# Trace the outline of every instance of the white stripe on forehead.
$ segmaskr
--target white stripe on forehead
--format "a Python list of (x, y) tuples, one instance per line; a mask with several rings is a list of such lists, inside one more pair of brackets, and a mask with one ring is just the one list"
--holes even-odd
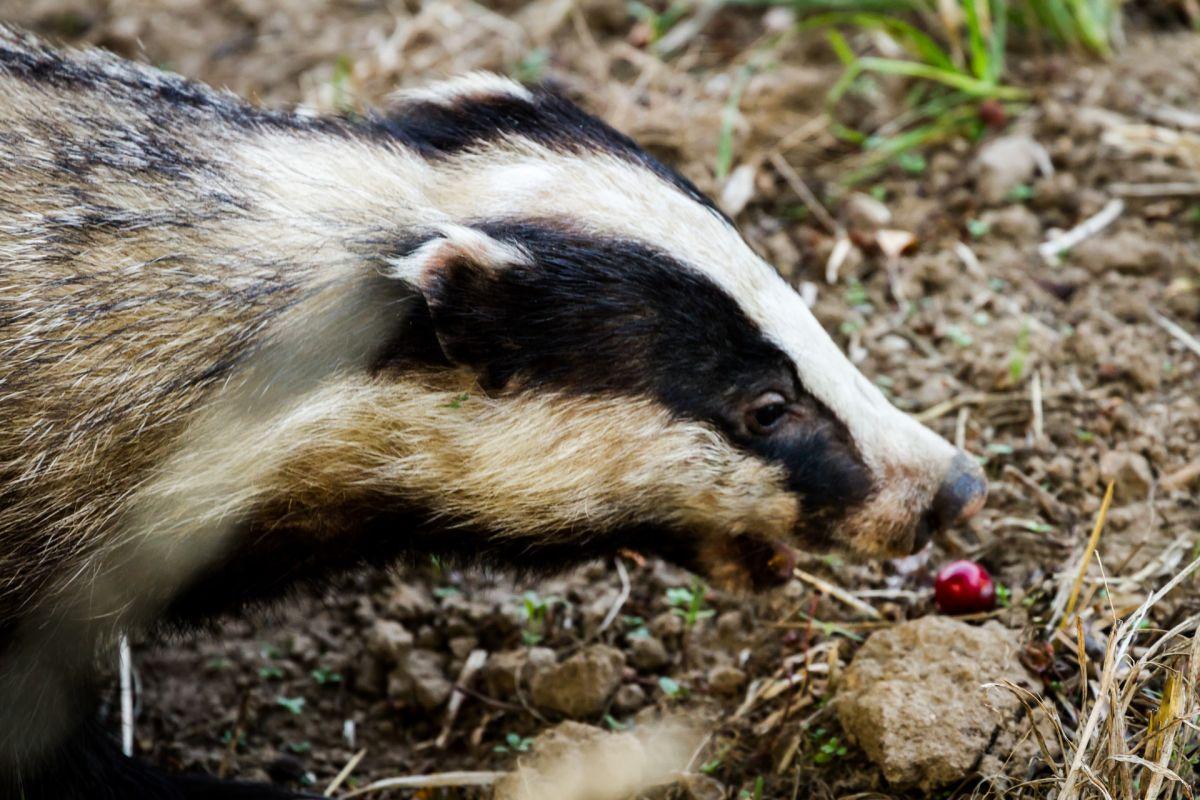
[(848, 360), (791, 287), (764, 261), (758, 257), (726, 220), (653, 173), (617, 156), (603, 153), (565, 154), (521, 140), (510, 140), (502, 146), (456, 158), (451, 178), (437, 198), (437, 205), (455, 219), (536, 218), (569, 220), (571, 224), (593, 232), (644, 242), (660, 248), (706, 275), (735, 299), (750, 319), (793, 360), (804, 387), (844, 421), (864, 457), (875, 467), (904, 464), (939, 470), (947, 465), (955, 450), (945, 441), (896, 408)]

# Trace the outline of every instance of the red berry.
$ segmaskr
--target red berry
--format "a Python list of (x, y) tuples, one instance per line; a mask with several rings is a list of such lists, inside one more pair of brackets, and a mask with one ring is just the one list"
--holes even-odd
[(1007, 113), (1003, 105), (998, 101), (994, 99), (987, 99), (980, 104), (978, 111), (979, 117), (984, 124), (993, 129), (1000, 129), (1004, 127), (1007, 122)]
[(941, 569), (935, 578), (935, 600), (938, 607), (944, 614), (965, 614), (989, 611), (995, 607), (995, 585), (989, 573), (978, 563), (967, 560), (960, 560), (950, 563)]

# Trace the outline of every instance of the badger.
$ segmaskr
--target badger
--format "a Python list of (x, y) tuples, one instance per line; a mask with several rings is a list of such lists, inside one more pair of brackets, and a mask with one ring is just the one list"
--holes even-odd
[(696, 186), (554, 89), (477, 73), (400, 94), (377, 114), (335, 117), (266, 110), (191, 81), (96, 50), (62, 51), (17, 30), (0, 27), (0, 796), (26, 798), (290, 797), (279, 789), (169, 774), (122, 756), (94, 722), (95, 660), (119, 634), (194, 625), (348, 568), (436, 556), (536, 572), (570, 566), (627, 548), (663, 557), (736, 591), (765, 589), (790, 577), (793, 547), (879, 557), (909, 554), (983, 505), (987, 485), (975, 461), (896, 408), (848, 361), (793, 290)]

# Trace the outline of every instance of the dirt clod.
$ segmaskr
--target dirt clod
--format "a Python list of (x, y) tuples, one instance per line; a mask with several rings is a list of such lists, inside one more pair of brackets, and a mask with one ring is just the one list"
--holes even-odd
[(1040, 162), (1050, 160), (1044, 148), (1029, 136), (1013, 135), (1000, 137), (989, 142), (983, 146), (976, 157), (974, 168), (976, 172), (976, 186), (981, 200), (988, 204), (997, 204), (1007, 199), (1018, 186), (1032, 182)]
[(979, 628), (946, 617), (928, 616), (875, 633), (863, 645), (844, 674), (835, 699), (836, 711), (845, 731), (881, 769), (888, 782), (897, 788), (918, 787), (924, 791), (962, 779), (975, 772), (983, 774), (1000, 771), (1011, 753), (1018, 764), (1030, 756), (1027, 740), (1014, 755), (1013, 751), (1028, 726), (1019, 699), (1009, 692), (983, 685), (1003, 680), (1033, 689), (1036, 680), (1019, 661), (1020, 644), (1015, 633), (992, 621)]
[(600, 713), (621, 682), (625, 656), (619, 649), (605, 645), (593, 645), (554, 666), (534, 672), (530, 679), (531, 697), (535, 705), (544, 711), (572, 718), (586, 718)]
[(1114, 450), (1106, 453), (1100, 458), (1100, 476), (1105, 483), (1114, 482), (1114, 497), (1117, 503), (1127, 503), (1145, 499), (1153, 483), (1153, 475), (1149, 463), (1145, 457), (1137, 453), (1124, 450)]
[(670, 662), (670, 656), (661, 640), (652, 636), (642, 636), (634, 638), (630, 648), (629, 657), (630, 662), (637, 668), (644, 671), (653, 671), (661, 668)]
[(427, 710), (439, 707), (449, 698), (453, 686), (443, 673), (444, 660), (441, 654), (433, 651), (418, 649), (408, 654), (388, 676), (388, 695), (391, 700), (406, 704), (414, 704)]

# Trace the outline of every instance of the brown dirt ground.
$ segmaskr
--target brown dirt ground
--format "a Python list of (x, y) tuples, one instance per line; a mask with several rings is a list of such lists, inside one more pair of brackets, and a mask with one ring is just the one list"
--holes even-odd
[[(737, 216), (749, 239), (789, 277), (817, 291), (816, 311), (856, 360), (901, 405), (984, 458), (993, 486), (988, 508), (967, 527), (933, 548), (930, 566), (963, 555), (979, 559), (1011, 590), (1008, 604), (993, 615), (1032, 641), (1044, 622), (1063, 566), (1076, 563), (1103, 489), (1100, 461), (1107, 452), (1141, 454), (1151, 466), (1153, 483), (1119, 493), (1099, 550), (1111, 582), (1106, 601), (1094, 567), (1082, 603), (1091, 632), (1103, 639), (1108, 600), (1118, 609), (1133, 604), (1195, 551), (1200, 521), (1195, 482), (1171, 486), (1179, 470), (1200, 461), (1199, 357), (1157, 323), (1160, 314), (1192, 332), (1200, 330), (1200, 196), (1132, 198), (1114, 226), (1051, 267), (1035, 251), (1040, 241), (1100, 211), (1119, 185), (1200, 178), (1200, 122), (1161, 111), (1200, 107), (1200, 37), (1182, 31), (1135, 31), (1111, 64), (1063, 56), (1018, 59), (1021, 82), (1037, 88), (1035, 100), (1008, 124), (1045, 145), (1055, 169), (994, 209), (982, 207), (971, 168), (980, 143), (956, 138), (925, 154), (925, 165), (893, 166), (864, 186), (891, 209), (890, 227), (915, 233), (916, 248), (889, 261), (861, 229), (834, 286), (825, 281), (825, 263), (835, 241), (807, 210), (771, 157), (784, 159), (838, 216), (846, 214), (846, 193), (835, 182), (853, 163), (831, 133), (823, 98), (839, 71), (819, 39), (784, 37), (786, 12), (751, 8), (725, 10), (666, 61), (649, 52), (644, 27), (611, 0), (499, 0), (487, 7), (460, 0), (413, 3), (366, 0), (0, 0), (0, 16), (61, 40), (98, 44), (269, 103), (349, 109), (383, 101), (393, 89), (471, 68), (556, 77), (598, 111), (720, 197), (725, 186), (714, 175), (723, 110), (744, 69), (753, 69), (733, 121), (734, 167), (745, 166), (752, 195)], [(611, 562), (536, 585), (424, 567), (351, 578), (264, 615), (222, 624), (214, 635), (138, 645), (138, 750), (171, 768), (326, 784), (361, 746), (367, 753), (349, 782), (450, 769), (505, 769), (517, 756), (505, 740), (532, 735), (549, 725), (519, 697), (489, 697), (477, 685), (439, 748), (444, 711), (408, 708), (368, 685), (376, 668), (365, 641), (378, 619), (400, 620), (423, 646), (444, 655), (444, 674), (454, 681), (468, 651), (520, 649), (532, 633), (561, 656), (594, 639), (628, 650), (643, 620), (667, 646), (666, 666), (626, 670), (625, 682), (643, 687), (645, 708), (683, 708), (712, 720), (709, 770), (733, 798), (763, 775), (766, 797), (829, 797), (888, 789), (858, 750), (823, 757), (819, 748), (840, 733), (823, 703), (830, 673), (846, 663), (873, 624), (799, 580), (772, 597), (744, 598), (708, 592), (704, 606), (718, 613), (681, 629), (666, 590), (691, 585), (691, 577), (665, 565), (627, 560), (633, 590), (614, 626), (595, 633), (621, 586)], [(805, 567), (861, 594), (891, 621), (931, 613), (929, 565), (855, 565), (824, 558)], [(734, 718), (745, 692), (718, 696), (707, 683), (711, 665), (738, 664), (751, 679), (782, 675), (786, 662), (806, 677), (801, 687)], [(852, 123), (871, 129), (894, 117), (902, 86), (866, 82), (844, 112)], [(1158, 608), (1152, 622), (1163, 627), (1197, 609), (1193, 591)], [(524, 618), (522, 591), (555, 599), (540, 631)], [(1045, 692), (1057, 701), (1073, 667), (1059, 658), (1044, 666)], [(1043, 420), (1035, 422), (1030, 382), (1040, 382)], [(686, 688), (682, 699), (664, 695), (662, 676)], [(622, 725), (637, 709), (610, 710), (610, 721)], [(959, 241), (974, 251), (978, 264), (955, 253)], [(946, 796), (968, 795), (979, 786), (965, 783)]]

